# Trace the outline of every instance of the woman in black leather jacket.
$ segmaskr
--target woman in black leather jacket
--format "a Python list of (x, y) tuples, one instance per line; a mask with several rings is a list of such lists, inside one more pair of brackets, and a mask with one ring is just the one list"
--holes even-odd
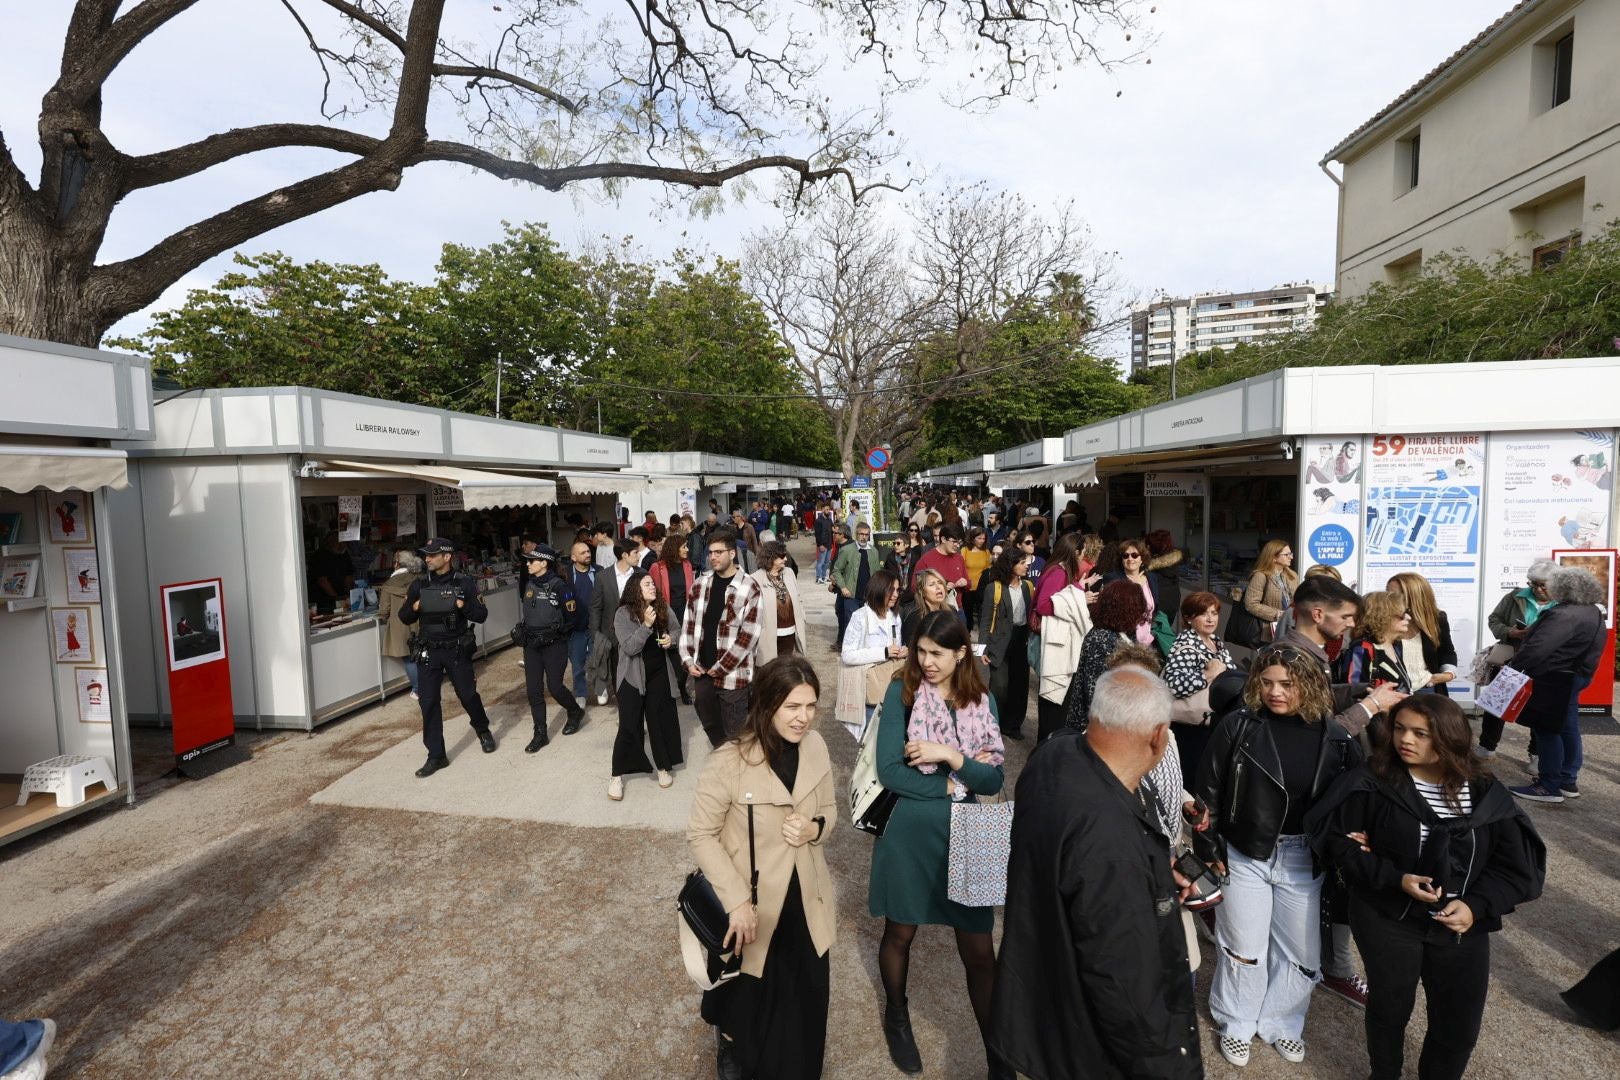
[(1340, 775), (1360, 764), (1360, 748), (1343, 728), (1332, 722), (1333, 695), (1317, 660), (1297, 648), (1269, 647), (1256, 657), (1243, 693), (1244, 707), (1219, 721), (1200, 765), (1196, 790), (1211, 811), (1226, 859), (1225, 901), (1217, 910), (1216, 940), (1220, 951), (1209, 999), (1221, 1053), (1232, 1065), (1245, 1066), (1256, 1034), (1291, 1063), (1304, 1060), (1303, 1026), (1320, 965), (1320, 901), (1323, 882), (1304, 834), (1304, 815)]
[(1375, 749), (1371, 761), (1338, 781), (1305, 818), (1313, 849), (1324, 862), (1339, 867), (1352, 890), (1351, 925), (1369, 977), (1366, 1030), (1372, 1080), (1398, 1080), (1402, 1075), (1404, 1040), (1420, 980), (1424, 987), (1429, 1018), (1417, 1074), (1425, 1080), (1462, 1080), (1479, 1032), (1489, 984), (1490, 933), (1500, 929), (1502, 917), (1540, 894), (1545, 874), (1545, 848), (1526, 814), (1474, 756), (1469, 722), (1455, 702), (1430, 694), (1410, 697), (1393, 711), (1390, 738)]

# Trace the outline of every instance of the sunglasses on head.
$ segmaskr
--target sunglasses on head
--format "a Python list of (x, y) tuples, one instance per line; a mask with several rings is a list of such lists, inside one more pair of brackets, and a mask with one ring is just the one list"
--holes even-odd
[(1291, 663), (1304, 662), (1311, 660), (1303, 651), (1291, 646), (1273, 646), (1261, 651), (1255, 658), (1252, 670), (1258, 671), (1264, 667), (1276, 664), (1281, 664), (1285, 666)]

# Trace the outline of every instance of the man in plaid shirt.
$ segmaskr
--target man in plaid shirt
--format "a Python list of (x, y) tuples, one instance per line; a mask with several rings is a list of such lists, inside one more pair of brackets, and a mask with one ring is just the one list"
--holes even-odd
[(681, 660), (693, 677), (695, 709), (713, 747), (717, 747), (740, 731), (746, 719), (753, 668), (753, 653), (759, 636), (762, 588), (756, 577), (738, 572), (736, 532), (727, 526), (710, 531), (706, 541), (710, 571), (694, 580), (678, 645)]

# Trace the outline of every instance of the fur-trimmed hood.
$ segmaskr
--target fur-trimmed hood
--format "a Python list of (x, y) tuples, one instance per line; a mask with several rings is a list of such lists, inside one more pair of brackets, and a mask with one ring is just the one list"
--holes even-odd
[(1154, 572), (1171, 569), (1179, 565), (1183, 560), (1183, 553), (1178, 549), (1172, 549), (1164, 554), (1152, 557), (1147, 567), (1147, 571)]

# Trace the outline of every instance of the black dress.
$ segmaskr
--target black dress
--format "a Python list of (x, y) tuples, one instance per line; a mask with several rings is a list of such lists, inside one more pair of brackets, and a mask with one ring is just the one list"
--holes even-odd
[[(807, 924), (797, 871), (793, 872), (760, 979), (745, 974), (703, 995), (702, 1018), (733, 1039), (735, 1055), (744, 1076), (759, 1080), (817, 1080), (822, 1074), (829, 1000), (829, 955), (818, 955)], [(799, 753), (797, 744), (787, 743), (772, 769), (791, 793), (796, 777)]]

